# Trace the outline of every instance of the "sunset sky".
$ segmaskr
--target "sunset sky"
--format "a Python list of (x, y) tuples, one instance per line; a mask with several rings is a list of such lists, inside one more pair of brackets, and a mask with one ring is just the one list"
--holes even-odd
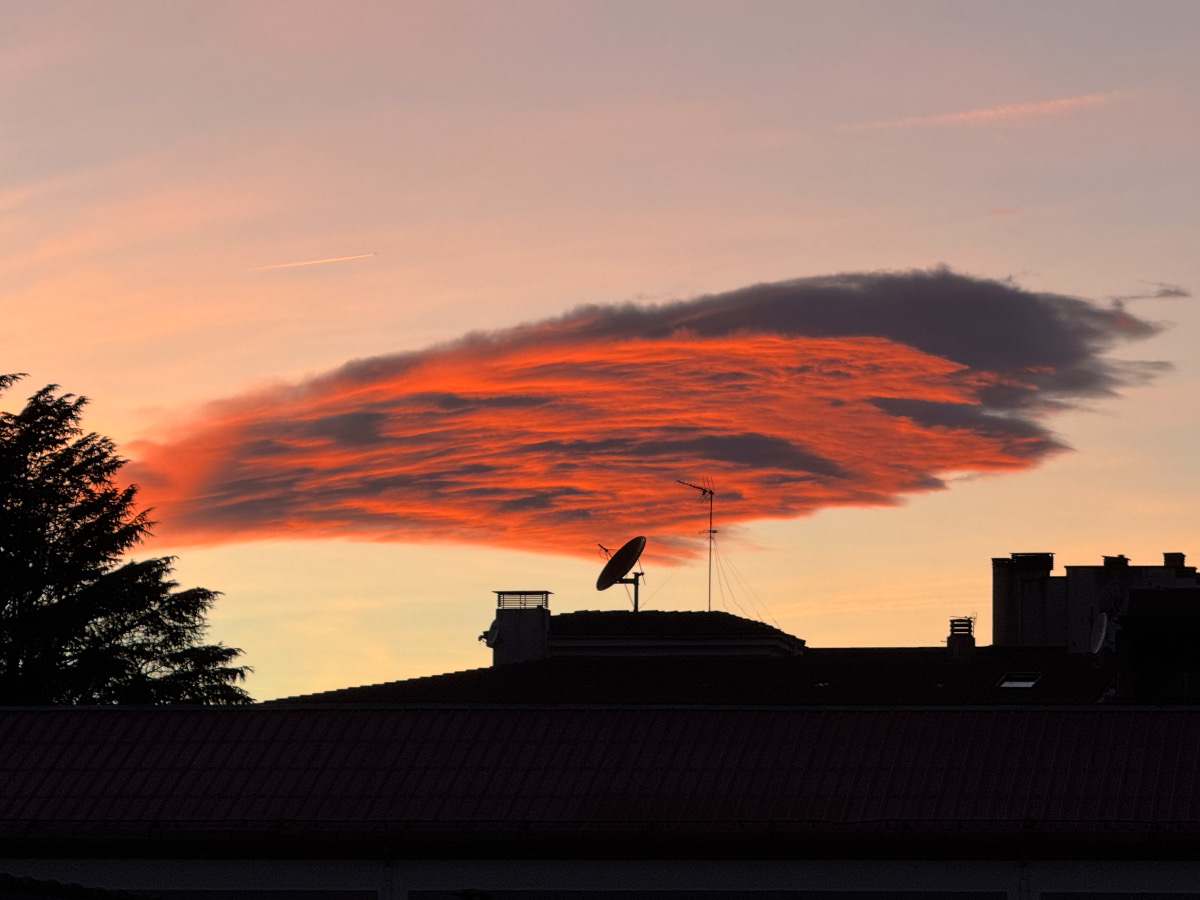
[(676, 479), (713, 484), (721, 566), (713, 607), (764, 618), (818, 646), (938, 644), (951, 616), (979, 614), (978, 638), (990, 642), (990, 557), (1053, 550), (1059, 564), (1090, 564), (1117, 552), (1148, 565), (1177, 550), (1199, 561), (1200, 291), (1200, 3), (1180, 2), (455, 2), (0, 2), (0, 371), (29, 373), (0, 403), (11, 410), (46, 382), (91, 398), (86, 426), (116, 438), (159, 526), (143, 554), (176, 554), (178, 581), (222, 591), (209, 638), (244, 648), (258, 699), (487, 665), (491, 653), (474, 639), (491, 622), (494, 589), (550, 589), (554, 611), (629, 608), (622, 588), (596, 593), (600, 548), (647, 534), (645, 608), (704, 609), (706, 505)]

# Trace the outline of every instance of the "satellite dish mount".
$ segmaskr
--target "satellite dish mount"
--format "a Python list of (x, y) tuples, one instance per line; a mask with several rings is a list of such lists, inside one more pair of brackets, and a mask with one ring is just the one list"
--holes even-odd
[(644, 577), (642, 572), (629, 572), (638, 561), (647, 541), (644, 536), (638, 536), (628, 541), (612, 555), (602, 570), (597, 580), (596, 587), (598, 591), (603, 591), (615, 584), (633, 584), (633, 608), (636, 613), (639, 608), (638, 588), (640, 580)]

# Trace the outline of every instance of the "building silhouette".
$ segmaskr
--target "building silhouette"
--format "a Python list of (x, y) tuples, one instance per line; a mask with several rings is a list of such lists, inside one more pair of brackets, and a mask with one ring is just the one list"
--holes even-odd
[(1167, 553), (1162, 566), (1135, 566), (1122, 556), (1055, 574), (1052, 554), (1016, 554), (993, 561), (993, 645), (976, 647), (971, 619), (951, 619), (944, 645), (909, 648), (819, 648), (769, 625), (720, 612), (551, 612), (549, 591), (501, 591), (485, 640), (494, 652), (491, 667), (283, 699), (248, 708), (8, 708), (0, 713), (0, 871), (16, 876), (190, 900), (380, 900), (725, 898), (853, 900), (903, 898), (1177, 898), (1200, 895), (1200, 674), (1194, 642), (1200, 620), (1200, 584), (1181, 553)]

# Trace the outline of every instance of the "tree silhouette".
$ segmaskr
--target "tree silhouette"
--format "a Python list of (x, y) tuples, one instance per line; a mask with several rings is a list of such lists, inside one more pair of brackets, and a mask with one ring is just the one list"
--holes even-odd
[[(153, 523), (135, 507), (136, 486), (116, 486), (113, 478), (125, 463), (109, 438), (83, 431), (79, 424), (86, 398), (58, 393), (54, 384), (34, 393), (20, 413), (0, 412), (0, 705), (73, 704), (249, 703), (251, 698), (240, 685), (250, 667), (230, 665), (243, 652), (237, 648), (201, 643), (207, 630), (205, 618), (218, 593), (200, 587), (180, 591), (170, 577), (174, 557), (124, 562), (123, 555), (147, 536)], [(0, 375), (0, 393), (9, 388), (21, 375)]]

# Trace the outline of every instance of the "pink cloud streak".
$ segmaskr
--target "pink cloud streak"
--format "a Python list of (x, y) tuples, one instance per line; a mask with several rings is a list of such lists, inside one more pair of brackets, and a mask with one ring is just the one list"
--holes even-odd
[(1073, 96), (1042, 101), (999, 105), (926, 116), (914, 116), (843, 126), (837, 130), (846, 131), (877, 130), (921, 128), (966, 125), (986, 125), (1026, 119), (1050, 117), (1081, 110), (1100, 108), (1127, 97), (1131, 94), (1126, 90)]

